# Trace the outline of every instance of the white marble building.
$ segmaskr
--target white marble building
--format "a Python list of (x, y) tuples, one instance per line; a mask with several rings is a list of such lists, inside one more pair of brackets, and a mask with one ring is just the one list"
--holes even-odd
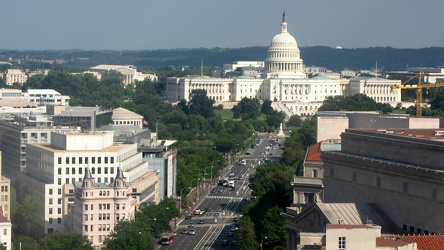
[[(396, 106), (401, 100), (401, 94), (399, 90), (392, 90), (391, 85), (400, 84), (400, 81), (374, 78), (355, 80), (331, 78), (319, 75), (309, 79), (304, 71), (303, 63), (296, 39), (287, 31), (287, 23), (284, 16), (282, 20), (280, 32), (272, 39), (264, 64), (262, 73), (260, 77), (253, 75), (243, 75), (231, 78), (219, 78), (203, 76), (169, 77), (166, 84), (167, 99), (172, 102), (183, 100), (189, 101), (192, 90), (197, 89), (205, 89), (209, 98), (214, 99), (217, 105), (229, 102), (240, 102), (244, 97), (251, 98), (256, 98), (260, 100), (270, 100), (275, 103), (274, 108), (280, 109), (288, 114), (307, 115), (314, 115), (327, 96), (346, 96), (361, 93), (366, 94), (377, 102), (386, 103)], [(252, 61), (250, 65), (263, 65)], [(242, 60), (243, 65), (249, 64)]]

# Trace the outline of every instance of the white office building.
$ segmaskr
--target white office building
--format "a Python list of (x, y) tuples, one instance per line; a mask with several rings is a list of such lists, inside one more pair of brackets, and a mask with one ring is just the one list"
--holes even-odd
[(129, 183), (135, 180), (149, 172), (148, 163), (142, 161), (142, 154), (137, 151), (137, 144), (131, 143), (113, 143), (113, 132), (96, 132), (84, 133), (75, 132), (71, 133), (51, 133), (52, 140), (50, 144), (36, 144), (27, 146), (27, 171), (20, 176), (21, 183), (25, 184), (42, 206), (39, 212), (41, 216), (41, 226), (45, 233), (64, 230), (65, 220), (68, 211), (68, 206), (64, 200), (67, 195), (73, 197), (66, 200), (68, 204), (73, 202), (74, 186), (69, 184), (74, 184), (82, 180), (88, 166), (98, 183), (112, 183), (117, 173), (117, 167), (121, 168)]

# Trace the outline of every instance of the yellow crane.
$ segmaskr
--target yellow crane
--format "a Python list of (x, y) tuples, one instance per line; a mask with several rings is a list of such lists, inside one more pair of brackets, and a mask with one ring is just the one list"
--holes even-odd
[[(426, 89), (426, 93), (428, 93), (428, 89), (433, 88), (440, 87), (444, 87), (444, 83), (427, 84), (423, 84), (422, 79), (424, 74), (423, 72), (419, 72), (418, 74), (412, 77), (400, 85), (395, 85), (391, 88), (396, 89), (417, 89), (416, 94), (416, 116), (422, 116), (422, 99), (423, 101), (422, 93), (422, 89)], [(406, 84), (410, 81), (418, 76), (418, 84), (416, 85), (404, 85)]]

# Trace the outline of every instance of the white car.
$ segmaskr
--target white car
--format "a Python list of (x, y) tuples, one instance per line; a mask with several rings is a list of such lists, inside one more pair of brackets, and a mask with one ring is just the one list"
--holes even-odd
[(195, 229), (192, 229), (188, 230), (188, 235), (195, 235), (196, 234)]

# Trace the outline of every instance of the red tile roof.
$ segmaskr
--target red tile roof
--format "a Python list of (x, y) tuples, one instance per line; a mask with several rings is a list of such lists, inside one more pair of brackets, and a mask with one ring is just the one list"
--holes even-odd
[(381, 238), (376, 238), (376, 246), (379, 247), (396, 247), (405, 246), (409, 244), (412, 244), (412, 242), (403, 240), (398, 237), (391, 237), (393, 238), (387, 237), (379, 237)]
[(373, 227), (366, 225), (359, 225), (343, 224), (327, 224), (327, 229), (343, 229), (360, 228), (373, 228)]
[(0, 223), (7, 222), (11, 222), (3, 215), (3, 211), (1, 205), (0, 208)]
[(394, 236), (384, 236), (381, 238), (391, 239), (396, 238), (404, 241), (415, 242), (417, 243), (417, 249), (420, 250), (444, 250), (444, 235), (398, 235)]
[(306, 156), (306, 161), (322, 161), (321, 158), (321, 153), (320, 148), (321, 142), (319, 142), (315, 144), (310, 146), (308, 149), (307, 158)]

